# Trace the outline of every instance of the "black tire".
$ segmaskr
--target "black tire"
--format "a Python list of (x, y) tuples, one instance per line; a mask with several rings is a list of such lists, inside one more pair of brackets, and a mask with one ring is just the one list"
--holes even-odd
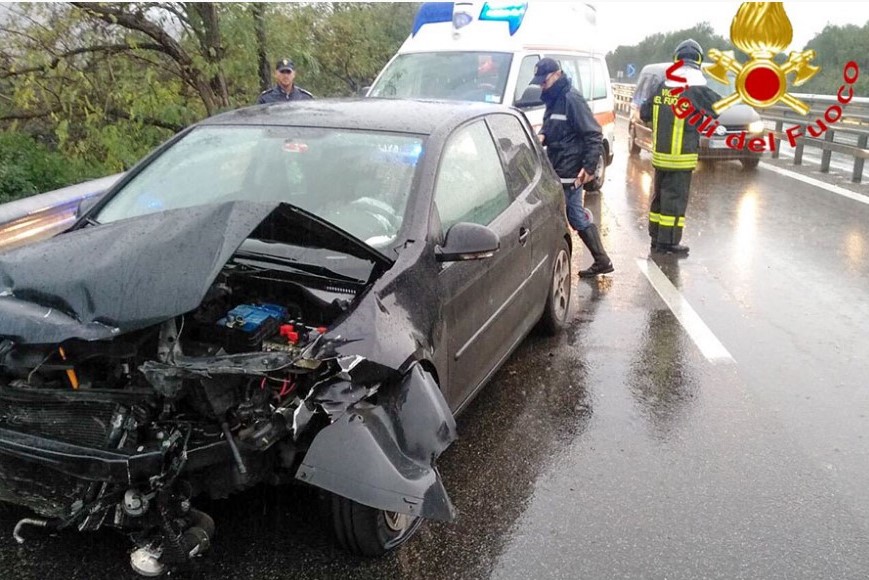
[(553, 265), (545, 307), (539, 323), (540, 329), (546, 334), (552, 336), (557, 334), (566, 326), (571, 293), (571, 275), (570, 252), (568, 243), (564, 239), (556, 255)]
[(598, 161), (598, 166), (594, 178), (583, 186), (584, 190), (589, 193), (600, 193), (600, 191), (603, 186), (606, 174), (606, 150), (604, 149), (601, 154)]
[(344, 549), (354, 555), (366, 557), (382, 556), (397, 549), (415, 534), (422, 522), (421, 518), (388, 512), (363, 505), (338, 495), (327, 493), (324, 499), (326, 504), (333, 533), (338, 544)]
[(757, 157), (753, 157), (751, 158), (746, 158), (740, 159), (741, 164), (745, 170), (753, 170), (757, 168), (761, 159)]

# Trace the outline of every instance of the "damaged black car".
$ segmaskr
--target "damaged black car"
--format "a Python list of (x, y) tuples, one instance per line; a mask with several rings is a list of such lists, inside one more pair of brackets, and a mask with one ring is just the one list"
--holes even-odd
[(115, 527), (133, 541), (131, 564), (138, 573), (153, 577), (182, 567), (208, 550), (215, 526), (211, 517), (196, 507), (197, 496), (221, 498), (260, 483), (309, 485), (321, 489), (337, 542), (355, 554), (373, 556), (392, 551), (413, 535), (423, 519), (452, 520), (456, 514), (434, 463), (456, 437), (454, 419), (535, 325), (554, 333), (564, 325), (569, 304), (571, 239), (566, 225), (562, 190), (524, 116), (509, 108), (487, 105), (365, 99), (360, 101), (312, 101), (242, 109), (211, 118), (182, 132), (131, 170), (67, 231), (48, 240), (0, 253), (0, 500), (32, 510), (13, 530), (19, 542), (37, 532), (29, 527), (86, 531)]

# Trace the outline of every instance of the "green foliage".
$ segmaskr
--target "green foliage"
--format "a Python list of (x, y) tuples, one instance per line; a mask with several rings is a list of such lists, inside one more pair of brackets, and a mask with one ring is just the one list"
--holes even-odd
[[(168, 3), (20, 3), (8, 4), (0, 28), (0, 132), (21, 132), (32, 135), (71, 163), (93, 168), (100, 175), (124, 170), (181, 128), (220, 111), (252, 104), (260, 92), (259, 55), (266, 55), (270, 69), (278, 58), (291, 57), (297, 65), (297, 83), (320, 97), (352, 95), (371, 81), (408, 35), (418, 3)], [(10, 192), (34, 191), (34, 183), (53, 189), (59, 182), (44, 179), (45, 174), (77, 176), (45, 167), (41, 169), (23, 162), (20, 170), (5, 169)], [(257, 34), (255, 12), (264, 13), (265, 38)]]
[(64, 156), (39, 144), (30, 136), (19, 133), (0, 133), (0, 204), (27, 196), (48, 191), (99, 176), (98, 172), (81, 162), (72, 162)]
[(869, 21), (862, 26), (850, 25), (840, 26), (828, 25), (806, 45), (806, 49), (814, 49), (817, 53), (813, 63), (821, 67), (821, 71), (803, 85), (793, 89), (795, 92), (825, 94), (835, 94), (843, 83), (843, 69), (846, 63), (852, 60), (858, 63), (861, 75), (854, 86), (855, 96), (869, 97)]
[[(648, 64), (663, 62), (672, 62), (674, 49), (683, 40), (691, 38), (698, 42), (707, 53), (709, 49), (729, 50), (733, 48), (729, 40), (715, 33), (711, 25), (707, 21), (687, 29), (666, 33), (656, 33), (645, 38), (638, 44), (634, 46), (620, 46), (606, 55), (607, 63), (612, 78), (618, 77), (618, 71), (625, 72), (628, 64), (634, 64), (638, 75), (641, 68)], [(632, 79), (624, 78), (624, 82), (636, 82), (636, 76)]]

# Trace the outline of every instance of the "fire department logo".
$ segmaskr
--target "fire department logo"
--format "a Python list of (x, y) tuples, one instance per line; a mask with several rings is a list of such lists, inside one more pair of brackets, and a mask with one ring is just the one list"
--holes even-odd
[(788, 93), (787, 75), (794, 73), (792, 85), (797, 86), (802, 85), (820, 71), (820, 67), (810, 64), (816, 54), (814, 50), (790, 53), (786, 62), (780, 65), (773, 61), (774, 57), (785, 50), (792, 41), (793, 29), (781, 2), (743, 2), (731, 24), (730, 32), (733, 43), (751, 58), (746, 64), (738, 62), (733, 51), (709, 50), (709, 57), (715, 64), (706, 69), (706, 73), (725, 84), (730, 85), (729, 71), (735, 74), (735, 92), (715, 103), (713, 109), (718, 113), (740, 102), (759, 108), (771, 107), (780, 101), (802, 115), (808, 114), (810, 108), (805, 103)]

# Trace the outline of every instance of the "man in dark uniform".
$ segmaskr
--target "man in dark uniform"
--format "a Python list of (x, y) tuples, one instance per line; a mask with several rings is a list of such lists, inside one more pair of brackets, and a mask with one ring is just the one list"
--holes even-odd
[(313, 95), (309, 92), (294, 84), (295, 76), (294, 63), (289, 59), (282, 59), (277, 62), (275, 73), (276, 85), (260, 94), (257, 100), (257, 104), (314, 99)]
[(588, 218), (583, 207), (583, 185), (593, 179), (602, 151), (602, 132), (587, 103), (580, 93), (572, 87), (570, 79), (564, 75), (559, 63), (551, 58), (543, 58), (537, 63), (531, 84), (541, 85), (541, 97), (545, 105), (544, 120), (540, 133), (550, 161), (561, 181), (566, 200), (568, 222), (575, 229), (595, 260), (589, 268), (579, 271), (579, 277), (588, 278), (613, 272), (614, 268), (603, 246), (598, 229)]
[[(649, 214), (649, 232), (651, 239), (651, 249), (658, 252), (687, 255), (689, 248), (680, 244), (684, 227), (692, 173), (698, 162), (699, 136), (697, 127), (704, 125), (694, 116), (717, 117), (712, 108), (714, 103), (722, 97), (706, 86), (706, 80), (701, 71), (703, 50), (695, 40), (689, 39), (679, 44), (674, 52), (674, 61), (682, 61), (683, 65), (674, 71), (668, 71), (668, 77), (655, 88), (648, 100), (641, 105), (640, 116), (644, 122), (652, 121), (653, 141), (652, 164), (655, 168), (654, 191)], [(680, 116), (675, 113), (674, 106), (681, 109)]]

